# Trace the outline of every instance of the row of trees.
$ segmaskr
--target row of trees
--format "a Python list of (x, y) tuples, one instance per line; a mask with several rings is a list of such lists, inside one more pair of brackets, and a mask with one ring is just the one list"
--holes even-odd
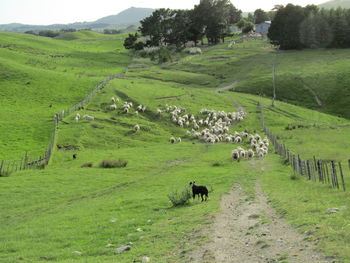
[(304, 7), (289, 4), (286, 6), (278, 9), (269, 29), (268, 36), (272, 44), (279, 46), (280, 49), (291, 49), (314, 48), (324, 47), (343, 48), (350, 47), (350, 9), (344, 9), (340, 8), (336, 9), (319, 9), (316, 5), (311, 5)]
[[(229, 0), (201, 0), (199, 5), (196, 5), (192, 10), (182, 10), (160, 9), (156, 10), (148, 17), (142, 20), (139, 30), (142, 36), (147, 36), (148, 40), (146, 44), (148, 46), (173, 45), (180, 46), (189, 41), (193, 41), (197, 45), (205, 36), (210, 44), (215, 44), (229, 34), (229, 26), (238, 22), (241, 18), (241, 10), (236, 9)], [(130, 42), (136, 35), (130, 35), (126, 46), (130, 47)], [(141, 46), (135, 42), (136, 46), (139, 47)]]

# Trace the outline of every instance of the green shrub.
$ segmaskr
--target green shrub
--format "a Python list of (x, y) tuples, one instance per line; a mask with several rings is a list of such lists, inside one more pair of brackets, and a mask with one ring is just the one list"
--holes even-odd
[(82, 164), (81, 163), (81, 168), (90, 168), (94, 165), (93, 164), (92, 162), (87, 162)]
[(180, 192), (176, 189), (169, 193), (168, 196), (168, 197), (170, 201), (173, 205), (174, 207), (177, 206), (181, 206), (187, 204), (192, 196), (191, 189), (187, 186)]
[(11, 172), (7, 171), (0, 171), (0, 177), (6, 177), (10, 176)]
[(122, 168), (127, 166), (128, 162), (127, 160), (119, 159), (117, 160), (102, 160), (99, 166), (101, 167), (99, 168)]

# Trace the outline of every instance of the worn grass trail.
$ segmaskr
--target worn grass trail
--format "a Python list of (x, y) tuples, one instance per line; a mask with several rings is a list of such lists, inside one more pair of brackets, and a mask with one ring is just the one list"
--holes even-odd
[[(272, 208), (261, 188), (259, 177), (255, 183), (254, 191), (248, 196), (239, 184), (235, 185), (228, 194), (222, 197), (220, 205), (220, 212), (216, 217), (213, 224), (206, 234), (210, 237), (208, 243), (190, 253), (190, 262), (203, 262), (208, 263), (213, 262), (234, 263), (243, 262), (247, 263), (254, 262), (296, 262), (294, 263), (312, 262), (325, 263), (330, 261), (316, 249), (316, 245), (305, 240), (307, 235), (300, 233), (293, 227), (289, 225), (285, 219)], [(254, 160), (244, 165), (256, 171), (256, 173), (263, 176), (265, 168), (263, 163), (258, 163)]]

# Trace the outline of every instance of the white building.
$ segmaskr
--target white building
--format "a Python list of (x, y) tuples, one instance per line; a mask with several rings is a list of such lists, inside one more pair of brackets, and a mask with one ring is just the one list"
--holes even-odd
[(255, 25), (255, 32), (258, 33), (266, 35), (268, 32), (270, 25), (271, 25), (271, 21), (265, 21), (263, 22)]

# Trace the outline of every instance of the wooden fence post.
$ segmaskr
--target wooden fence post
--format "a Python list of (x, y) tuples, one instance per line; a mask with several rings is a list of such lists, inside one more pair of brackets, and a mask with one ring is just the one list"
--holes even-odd
[(1, 177), (2, 173), (4, 165), (4, 160), (2, 160), (0, 166), (0, 175)]
[(333, 185), (333, 181), (329, 178), (329, 174), (328, 163), (326, 162), (324, 162), (324, 165), (326, 173), (328, 183), (332, 183)]
[(339, 188), (336, 171), (336, 167), (335, 166), (334, 161), (331, 161), (331, 167), (332, 175), (334, 182), (334, 188)]
[(323, 184), (324, 182), (324, 180), (321, 167), (320, 160), (317, 160), (317, 169), (319, 176), (319, 182), (320, 180)]
[(28, 169), (27, 168), (28, 160), (28, 152), (26, 151), (24, 159), (24, 170)]
[(341, 162), (338, 163), (339, 165), (340, 174), (342, 182), (343, 190), (346, 191), (345, 183), (343, 174)]
[(308, 180), (309, 180), (313, 179), (311, 178), (311, 174), (309, 160), (306, 161), (307, 167)]

